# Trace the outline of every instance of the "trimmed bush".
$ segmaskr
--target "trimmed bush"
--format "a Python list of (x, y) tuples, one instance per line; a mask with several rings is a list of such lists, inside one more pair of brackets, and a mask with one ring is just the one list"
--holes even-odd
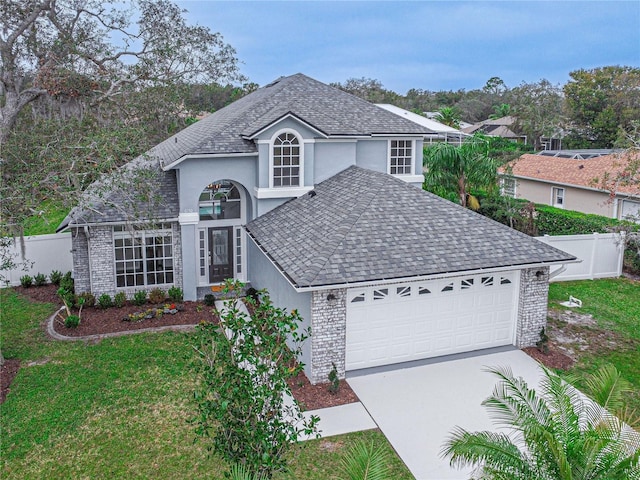
[(216, 297), (212, 294), (206, 294), (204, 297), (204, 301), (205, 305), (210, 306), (215, 306)]
[(76, 304), (76, 297), (73, 292), (66, 289), (62, 287), (59, 287), (56, 293), (66, 305), (68, 309), (73, 308)]
[(29, 275), (23, 275), (20, 279), (21, 286), (25, 288), (28, 288), (32, 286), (33, 280), (31, 276)]
[(54, 270), (50, 273), (49, 278), (51, 283), (57, 286), (59, 286), (61, 280), (63, 276), (61, 272), (56, 270)]
[(140, 306), (145, 304), (147, 301), (147, 292), (143, 290), (139, 291), (135, 291), (132, 301), (136, 306)]
[(112, 298), (109, 294), (105, 293), (103, 293), (98, 299), (98, 304), (99, 308), (104, 309), (105, 309), (109, 308), (113, 306), (113, 302)]
[(149, 293), (148, 299), (150, 303), (155, 304), (159, 304), (165, 301), (166, 297), (165, 292), (161, 289), (157, 288), (152, 290)]
[(125, 305), (127, 298), (125, 292), (120, 292), (116, 293), (113, 299), (114, 303), (114, 304), (117, 308), (121, 308)]
[(64, 289), (70, 292), (74, 292), (75, 290), (74, 285), (74, 281), (71, 275), (71, 272), (67, 272), (61, 279), (59, 283), (59, 286)]
[(96, 300), (94, 295), (90, 292), (85, 292), (78, 295), (78, 299), (84, 299), (84, 301), (83, 306), (87, 307), (91, 307), (95, 306)]
[(173, 287), (169, 288), (167, 293), (169, 298), (172, 302), (182, 302), (183, 300), (183, 291), (181, 288), (177, 287)]
[(586, 214), (574, 211), (560, 209), (553, 207), (536, 204), (537, 215), (536, 222), (538, 229), (540, 235), (568, 235), (598, 233), (606, 233), (612, 230), (613, 227), (620, 225), (628, 225), (629, 222), (619, 221), (615, 219), (593, 214)]
[(44, 286), (47, 282), (47, 276), (41, 273), (37, 273), (34, 277), (34, 282), (35, 286)]
[(65, 318), (65, 319), (64, 323), (67, 328), (75, 328), (79, 326), (80, 320), (79, 316), (75, 315), (70, 315)]

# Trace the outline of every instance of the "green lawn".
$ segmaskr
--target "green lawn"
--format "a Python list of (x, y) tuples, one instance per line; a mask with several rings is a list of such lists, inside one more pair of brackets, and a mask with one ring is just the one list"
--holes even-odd
[(630, 400), (633, 407), (640, 413), (640, 283), (621, 278), (582, 281), (558, 282), (550, 285), (549, 300), (551, 308), (565, 308), (558, 305), (560, 301), (566, 301), (571, 294), (583, 301), (583, 306), (575, 311), (591, 314), (597, 321), (597, 327), (584, 328), (585, 338), (593, 338), (598, 347), (591, 346), (583, 350), (572, 372), (579, 375), (593, 371), (600, 365), (607, 363), (615, 365), (622, 375), (634, 385), (637, 393)]
[[(21, 359), (22, 366), (5, 403), (0, 405), (1, 479), (130, 478), (134, 479), (193, 478), (223, 479), (226, 467), (219, 458), (207, 456), (205, 443), (194, 441), (194, 434), (188, 420), (194, 409), (191, 399), (193, 375), (188, 369), (191, 358), (190, 334), (172, 333), (135, 335), (93, 343), (74, 342), (68, 343), (55, 342), (46, 337), (41, 326), (42, 321), (55, 310), (54, 306), (31, 303), (10, 290), (0, 290), (1, 314), (0, 343), (4, 357)], [(291, 472), (276, 479), (334, 479), (341, 454), (359, 438), (383, 443), (391, 454), (392, 479), (412, 479), (412, 477), (379, 431), (369, 431), (303, 443), (292, 452)]]

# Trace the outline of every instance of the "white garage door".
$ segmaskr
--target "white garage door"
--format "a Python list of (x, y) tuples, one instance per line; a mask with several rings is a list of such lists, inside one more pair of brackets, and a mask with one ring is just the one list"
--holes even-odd
[(350, 289), (347, 296), (346, 370), (358, 369), (512, 344), (518, 300), (518, 272), (503, 272), (419, 282)]

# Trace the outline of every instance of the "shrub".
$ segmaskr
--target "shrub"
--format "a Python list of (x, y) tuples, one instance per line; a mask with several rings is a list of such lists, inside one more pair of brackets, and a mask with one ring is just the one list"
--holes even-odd
[(135, 305), (139, 306), (144, 305), (147, 301), (147, 292), (143, 290), (135, 292), (132, 300)]
[(205, 305), (210, 306), (215, 306), (216, 297), (212, 294), (206, 294), (204, 297), (204, 301)]
[(47, 276), (43, 274), (39, 273), (37, 273), (34, 277), (34, 282), (35, 286), (44, 286), (47, 282)]
[(614, 219), (602, 216), (561, 209), (544, 205), (536, 205), (537, 215), (536, 222), (540, 235), (567, 235), (596, 233), (607, 233), (615, 226), (626, 223)]
[(50, 273), (49, 278), (51, 283), (57, 286), (59, 286), (61, 280), (63, 276), (61, 272), (56, 270), (54, 270)]
[(148, 299), (150, 303), (154, 304), (158, 304), (163, 303), (166, 297), (165, 293), (162, 289), (156, 288), (152, 290), (149, 293)]
[(169, 288), (167, 293), (169, 298), (172, 302), (182, 302), (183, 300), (183, 291), (181, 288), (177, 287), (173, 287)]
[(74, 281), (71, 275), (71, 272), (67, 272), (61, 279), (59, 283), (59, 286), (64, 289), (68, 291), (73, 293), (75, 290), (74, 285)]
[(113, 306), (113, 302), (112, 298), (109, 294), (105, 293), (103, 293), (98, 299), (98, 307), (104, 309), (109, 308)]
[(65, 319), (64, 323), (67, 328), (75, 328), (79, 325), (80, 321), (80, 320), (79, 316), (75, 315), (68, 315)]
[(87, 307), (91, 307), (95, 306), (96, 300), (94, 295), (90, 292), (85, 292), (78, 295), (78, 300), (83, 299), (83, 305)]
[(22, 275), (24, 276), (20, 277), (20, 282), (22, 286), (22, 287), (27, 288), (31, 287), (33, 282), (33, 280), (31, 276), (29, 275)]
[(56, 293), (64, 303), (68, 313), (70, 314), (70, 309), (76, 305), (76, 297), (73, 292), (66, 289), (62, 287), (59, 287)]
[(335, 394), (339, 391), (340, 383), (336, 366), (334, 362), (332, 362), (332, 368), (328, 375), (328, 379), (330, 383), (329, 386), (329, 393)]
[(122, 308), (125, 304), (127, 299), (125, 292), (120, 292), (116, 293), (113, 300), (114, 301), (114, 305), (118, 308)]

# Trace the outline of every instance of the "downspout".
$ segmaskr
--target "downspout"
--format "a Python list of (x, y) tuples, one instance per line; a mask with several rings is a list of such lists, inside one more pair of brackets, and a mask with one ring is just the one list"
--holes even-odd
[(554, 271), (549, 273), (549, 280), (559, 275), (567, 270), (567, 266), (566, 264), (562, 264), (562, 266)]
[(92, 282), (93, 277), (92, 274), (92, 264), (90, 246), (90, 238), (89, 227), (85, 224), (84, 229), (85, 234), (87, 241), (88, 258), (89, 278), (89, 292), (93, 293)]

